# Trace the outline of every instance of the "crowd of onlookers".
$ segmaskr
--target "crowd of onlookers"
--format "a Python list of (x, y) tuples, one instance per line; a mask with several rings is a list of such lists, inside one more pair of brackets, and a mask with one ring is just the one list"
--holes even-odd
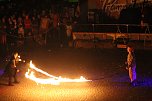
[[(63, 45), (68, 43), (66, 42), (72, 38), (72, 30), (75, 31), (75, 30), (80, 31), (109, 31), (107, 32), (115, 30), (115, 28), (112, 28), (117, 26), (101, 26), (93, 24), (92, 24), (85, 26), (81, 25), (76, 25), (76, 23), (78, 23), (82, 20), (80, 16), (80, 12), (79, 3), (72, 4), (72, 6), (67, 4), (66, 4), (65, 0), (61, 1), (53, 0), (43, 0), (45, 1), (39, 0), (30, 0), (26, 2), (19, 0), (8, 0), (8, 2), (4, 3), (0, 3), (0, 53), (4, 54), (7, 50), (16, 48), (14, 47), (26, 46), (30, 39), (31, 40), (32, 40), (40, 45), (45, 45), (50, 44), (54, 42), (58, 42), (62, 47)], [(120, 20), (123, 20), (127, 22), (122, 21), (122, 25), (123, 23), (127, 23), (129, 24), (127, 20), (125, 19), (129, 19), (132, 14), (128, 14), (128, 15), (121, 13), (120, 16), (122, 16)], [(134, 31), (134, 28), (130, 27), (127, 27), (129, 30)], [(123, 31), (124, 27), (123, 25), (119, 30)], [(135, 21), (139, 23), (140, 23), (140, 19), (135, 19), (139, 21)], [(142, 28), (136, 28), (137, 30)], [(133, 22), (132, 19), (129, 21)], [(54, 3), (54, 2), (58, 2), (59, 3)], [(121, 15), (125, 15), (125, 17), (123, 16)]]
[[(41, 45), (46, 45), (48, 42), (53, 41), (59, 42), (62, 44), (66, 41), (71, 38), (72, 26), (77, 20), (75, 16), (71, 15), (70, 10), (70, 8), (66, 7), (52, 6), (49, 7), (51, 8), (40, 9), (32, 8), (31, 6), (31, 9), (24, 9), (19, 8), (13, 3), (8, 3), (6, 6), (2, 5), (1, 4), (0, 11), (3, 11), (4, 13), (1, 12), (0, 15), (0, 49), (2, 54), (9, 48), (15, 47), (14, 48), (24, 45), (26, 45), (27, 42), (28, 44), (29, 39), (31, 39), (35, 42)], [(24, 6), (28, 6), (29, 5), (25, 5), (22, 7), (24, 8)], [(62, 8), (64, 9), (62, 10), (58, 10)]]

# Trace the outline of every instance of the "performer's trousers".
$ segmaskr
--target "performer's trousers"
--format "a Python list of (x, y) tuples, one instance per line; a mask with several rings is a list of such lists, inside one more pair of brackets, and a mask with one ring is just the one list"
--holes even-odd
[(136, 81), (136, 66), (132, 67), (130, 67), (129, 70), (129, 77), (132, 83), (135, 79)]
[(9, 74), (9, 79), (8, 77), (9, 81), (9, 82), (7, 83), (12, 84), (13, 79), (14, 77), (14, 82), (17, 82), (17, 78), (16, 73), (17, 75), (17, 69), (14, 69), (14, 71), (11, 71), (14, 73)]

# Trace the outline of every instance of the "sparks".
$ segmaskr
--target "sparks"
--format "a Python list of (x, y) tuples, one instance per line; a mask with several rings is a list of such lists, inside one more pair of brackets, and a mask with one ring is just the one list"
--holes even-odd
[[(59, 77), (51, 75), (48, 73), (36, 67), (32, 62), (33, 61), (30, 61), (30, 65), (28, 70), (25, 74), (25, 77), (31, 80), (36, 82), (38, 84), (47, 84), (58, 85), (62, 82), (85, 82), (90, 81), (92, 80), (88, 80), (86, 79), (82, 76), (81, 75), (79, 79), (75, 79), (63, 78), (60, 76)], [(35, 72), (34, 71), (38, 72), (45, 75), (46, 76), (50, 77), (46, 79), (42, 78), (38, 78), (35, 76)]]

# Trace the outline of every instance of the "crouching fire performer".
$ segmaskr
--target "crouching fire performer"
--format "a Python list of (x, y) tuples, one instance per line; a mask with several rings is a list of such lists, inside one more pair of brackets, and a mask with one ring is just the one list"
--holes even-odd
[(19, 72), (19, 70), (17, 68), (17, 64), (19, 61), (19, 56), (17, 52), (16, 52), (14, 53), (13, 53), (8, 63), (5, 68), (4, 72), (8, 77), (9, 78), (8, 81), (8, 86), (13, 86), (12, 81), (13, 77), (14, 79), (14, 83), (19, 83), (19, 81), (17, 79), (17, 72)]

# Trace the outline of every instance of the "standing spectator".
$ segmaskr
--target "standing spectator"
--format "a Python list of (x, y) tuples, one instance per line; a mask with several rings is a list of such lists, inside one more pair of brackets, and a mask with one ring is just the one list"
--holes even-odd
[(44, 44), (46, 44), (46, 38), (49, 28), (50, 20), (46, 14), (45, 16), (41, 18), (40, 27), (40, 33), (44, 41)]
[(4, 45), (6, 45), (6, 24), (5, 17), (3, 17), (0, 24), (0, 29), (1, 33), (0, 31), (1, 38), (0, 36), (1, 40), (1, 43)]
[(68, 44), (69, 42), (72, 38), (72, 26), (70, 22), (68, 21), (66, 25), (66, 30), (67, 40)]
[(75, 11), (75, 21), (78, 23), (80, 19), (80, 4), (78, 2), (78, 4)]
[(25, 37), (24, 36), (24, 29), (23, 22), (21, 17), (19, 17), (18, 20), (17, 24), (18, 26), (18, 36), (21, 38)]
[(58, 25), (59, 27), (59, 15), (55, 12), (53, 15), (53, 37), (55, 40), (59, 40)]
[(5, 17), (3, 17), (0, 23), (0, 49), (2, 56), (2, 58), (5, 58), (6, 54), (6, 24)]
[(13, 22), (11, 18), (12, 17), (8, 17), (7, 22), (7, 33), (9, 34), (13, 33)]
[(11, 46), (12, 46), (16, 45), (17, 41), (17, 35), (18, 37), (17, 28), (17, 21), (16, 17), (14, 17), (12, 18), (13, 24), (13, 32), (11, 36), (12, 41)]
[(25, 35), (24, 33), (25, 38), (25, 42), (26, 46), (27, 44), (29, 40), (28, 41), (29, 38), (27, 37), (31, 36), (32, 32), (31, 34), (31, 28), (32, 30), (31, 25), (31, 21), (28, 15), (26, 15), (24, 21), (24, 29)]
[(12, 36), (13, 34), (14, 27), (13, 22), (10, 16), (9, 18), (8, 16), (7, 21), (7, 39), (8, 51), (10, 51), (11, 47), (11, 45), (14, 41)]
[(31, 19), (32, 23), (32, 30), (33, 38), (36, 42), (36, 37), (38, 36), (39, 24), (39, 23), (38, 19), (34, 16), (32, 16), (32, 21)]
[(23, 45), (24, 41), (24, 31), (23, 22), (21, 17), (19, 17), (18, 20), (18, 39), (19, 37), (18, 41), (18, 45)]

